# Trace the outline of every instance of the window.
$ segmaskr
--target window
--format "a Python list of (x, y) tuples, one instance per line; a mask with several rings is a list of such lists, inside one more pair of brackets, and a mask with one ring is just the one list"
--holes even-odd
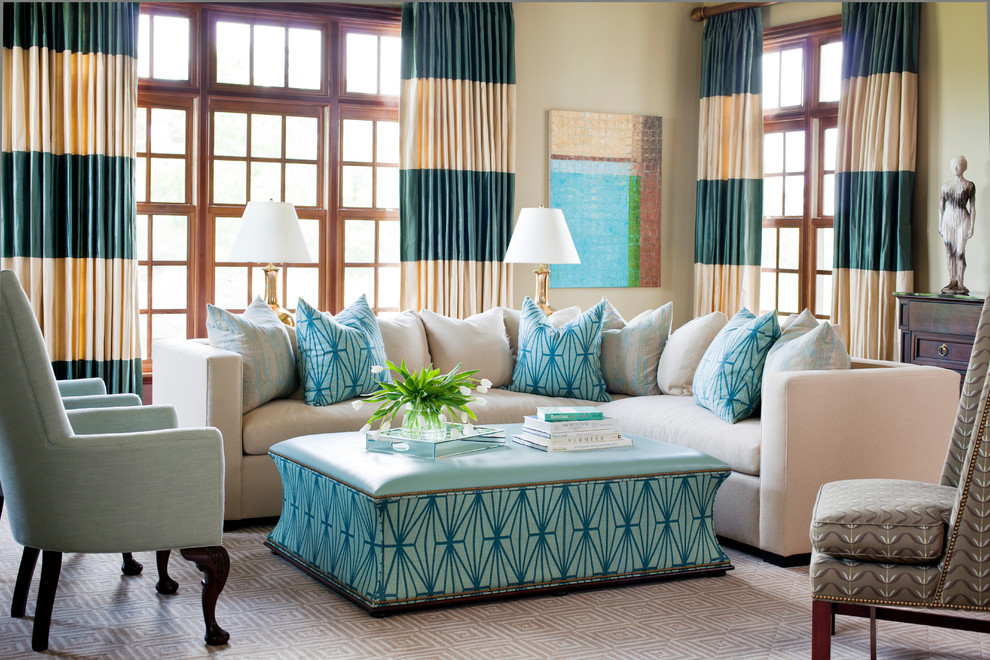
[(764, 36), (763, 75), (764, 134), (764, 193), (762, 270), (760, 307), (764, 311), (775, 309), (784, 316), (809, 308), (818, 318), (829, 318), (831, 305), (833, 235), (838, 103), (841, 84), (841, 29), (839, 16), (766, 30)]
[(394, 8), (345, 6), (236, 6), (153, 3), (143, 5), (139, 27), (139, 108), (135, 127), (136, 185), (142, 342), (146, 361), (153, 341), (169, 337), (205, 336), (206, 303), (243, 311), (255, 295), (264, 295), (263, 264), (234, 263), (226, 259), (248, 200), (273, 200), (293, 202), (313, 263), (279, 264), (279, 303), (293, 311), (300, 296), (322, 309), (337, 311), (363, 293), (377, 312), (399, 309), (398, 171), (399, 11)]

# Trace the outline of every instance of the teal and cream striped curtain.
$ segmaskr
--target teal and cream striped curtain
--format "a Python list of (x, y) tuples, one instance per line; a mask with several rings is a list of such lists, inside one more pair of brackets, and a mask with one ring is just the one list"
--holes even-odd
[(426, 309), (460, 318), (509, 302), (508, 269), (502, 262), (511, 234), (514, 193), (515, 147), (515, 108), (514, 21), (511, 3), (404, 3), (402, 17), (402, 87), (400, 101), (401, 162), (400, 181), (400, 213), (403, 309)]
[(918, 88), (919, 4), (894, 2), (874, 3), (843, 3), (842, 18), (843, 43), (842, 90), (839, 104), (835, 228), (833, 322), (842, 327), (848, 349), (853, 356), (875, 359), (894, 359), (896, 349), (897, 313), (893, 291), (913, 291), (912, 248), (912, 204), (916, 164)]
[(137, 99), (137, 41), (139, 9), (138, 3), (3, 3), (2, 158), (0, 176), (0, 266), (16, 272), (37, 313), (57, 378), (102, 377), (111, 392), (142, 392), (138, 316), (132, 135)]
[(762, 212), (762, 156), (763, 122), (761, 94), (762, 88), (762, 20), (760, 9), (753, 8), (707, 18), (703, 36), (695, 239), (695, 317), (721, 310), (730, 317), (743, 306), (758, 311), (761, 264)]

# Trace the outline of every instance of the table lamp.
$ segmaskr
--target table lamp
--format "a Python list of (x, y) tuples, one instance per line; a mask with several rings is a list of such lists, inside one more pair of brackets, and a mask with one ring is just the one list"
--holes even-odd
[(265, 269), (265, 301), (286, 325), (295, 326), (294, 317), (279, 305), (277, 293), (277, 278), (278, 268), (275, 263), (290, 263), (313, 262), (304, 240), (293, 204), (286, 202), (262, 202), (250, 201), (247, 205), (228, 257), (228, 261), (268, 263)]
[(549, 315), (555, 310), (548, 304), (549, 264), (579, 264), (580, 260), (561, 210), (549, 208), (521, 208), (508, 248), (503, 261), (507, 263), (536, 263), (540, 265), (534, 272), (536, 276), (536, 305)]

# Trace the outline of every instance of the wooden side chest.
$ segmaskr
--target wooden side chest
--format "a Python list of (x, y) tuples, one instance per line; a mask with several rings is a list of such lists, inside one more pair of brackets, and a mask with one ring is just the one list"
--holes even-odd
[(901, 362), (942, 367), (965, 375), (975, 337), (976, 328), (982, 309), (983, 298), (974, 297), (916, 293), (894, 293), (898, 301), (899, 327), (901, 334)]

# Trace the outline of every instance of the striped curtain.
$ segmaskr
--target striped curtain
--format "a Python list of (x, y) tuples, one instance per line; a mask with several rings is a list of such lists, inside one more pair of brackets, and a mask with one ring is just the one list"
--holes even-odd
[(762, 213), (762, 155), (763, 121), (761, 96), (762, 86), (762, 18), (759, 8), (753, 8), (707, 18), (703, 36), (695, 238), (695, 317), (720, 310), (730, 317), (743, 306), (758, 311), (761, 265)]
[(400, 101), (401, 164), (400, 179), (400, 215), (403, 309), (425, 309), (460, 318), (509, 302), (508, 269), (502, 262), (511, 234), (515, 167), (515, 108), (514, 21), (511, 3), (404, 3), (402, 17), (402, 87)]
[(2, 157), (0, 177), (0, 266), (15, 271), (31, 301), (39, 321), (58, 378), (102, 377), (111, 392), (141, 392), (142, 382), (138, 321), (135, 203), (133, 176), (134, 164), (132, 138), (137, 98), (137, 40), (139, 9), (138, 3), (3, 3)]
[(850, 352), (853, 356), (876, 359), (894, 359), (896, 350), (896, 304), (893, 291), (913, 291), (912, 248), (912, 201), (915, 179), (918, 91), (919, 3), (844, 3), (842, 13), (843, 49), (842, 91), (839, 103), (834, 265), (833, 322), (841, 326)]

